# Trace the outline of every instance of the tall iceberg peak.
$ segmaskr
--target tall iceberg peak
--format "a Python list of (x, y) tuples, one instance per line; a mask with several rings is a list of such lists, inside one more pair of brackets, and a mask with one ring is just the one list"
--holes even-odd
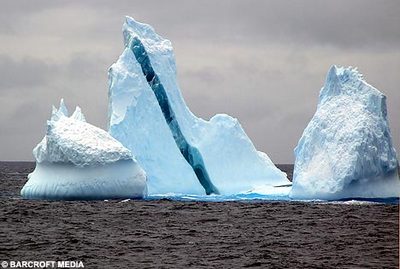
[(161, 37), (155, 32), (154, 28), (147, 24), (141, 23), (126, 15), (125, 20), (123, 27), (123, 31), (124, 43), (125, 47), (130, 47), (130, 43), (134, 37), (139, 38), (146, 48), (147, 53), (172, 53), (173, 51), (172, 45), (170, 41)]
[(253, 190), (266, 185), (283, 185), (288, 183), (286, 175), (276, 168), (267, 156), (256, 151), (253, 145), (237, 121), (226, 115), (217, 115), (209, 121), (205, 121), (193, 115), (184, 102), (177, 82), (175, 62), (171, 42), (157, 35), (151, 26), (137, 22), (128, 16), (123, 27), (125, 50), (109, 71), (109, 132), (134, 153), (140, 165), (148, 172), (149, 193), (212, 193), (231, 194)]
[(53, 108), (51, 119), (47, 121), (47, 131), (45, 137), (33, 150), (33, 154), (36, 160), (36, 168), (28, 177), (28, 181), (21, 191), (22, 197), (32, 199), (40, 199), (73, 200), (127, 198), (138, 198), (146, 195), (146, 176), (144, 172), (136, 162), (130, 151), (105, 131), (87, 123), (81, 110), (78, 106), (72, 116), (68, 117), (68, 111), (62, 99), (59, 109)]
[(370, 85), (363, 79), (363, 75), (358, 72), (357, 68), (347, 67), (349, 68), (339, 67), (333, 65), (328, 72), (324, 87), (321, 90), (319, 104), (322, 104), (334, 97), (340, 95), (352, 96), (354, 98), (365, 104), (369, 110), (379, 110), (386, 114), (386, 96)]
[(398, 197), (400, 193), (400, 181), (398, 175), (398, 163), (395, 150), (393, 146), (387, 117), (386, 96), (363, 80), (363, 76), (355, 69), (332, 66), (328, 73), (324, 87), (321, 89), (318, 107), (314, 116), (306, 128), (295, 150), (296, 159), (291, 197), (308, 199), (317, 198), (321, 199)]
[(204, 163), (202, 155), (198, 149), (190, 144), (185, 136), (174, 112), (171, 106), (171, 104), (165, 89), (162, 83), (153, 68), (150, 60), (143, 44), (137, 37), (132, 37), (129, 43), (129, 47), (140, 65), (144, 76), (145, 76), (147, 81), (155, 96), (163, 114), (165, 120), (169, 127), (176, 144), (179, 150), (184, 158), (194, 171), (200, 183), (205, 190), (206, 194), (219, 194), (218, 190), (212, 183)]

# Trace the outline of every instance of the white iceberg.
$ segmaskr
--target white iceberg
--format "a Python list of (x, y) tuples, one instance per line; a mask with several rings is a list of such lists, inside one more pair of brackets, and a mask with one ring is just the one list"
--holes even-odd
[(266, 186), (285, 185), (289, 183), (285, 174), (275, 166), (266, 154), (257, 151), (237, 120), (227, 115), (216, 115), (208, 122), (193, 115), (184, 102), (177, 82), (175, 60), (171, 42), (157, 35), (151, 26), (138, 22), (127, 16), (123, 28), (125, 49), (117, 62), (110, 67), (109, 74), (109, 132), (134, 154), (148, 176), (148, 186), (149, 194), (179, 193), (192, 194), (217, 193), (226, 195), (257, 190), (259, 188), (266, 190)]
[(379, 198), (398, 197), (400, 193), (400, 184), (396, 152), (393, 146), (387, 117), (386, 98), (383, 94), (363, 80), (362, 75), (352, 68), (340, 68), (333, 66), (328, 73), (324, 87), (321, 89), (317, 111), (305, 130), (295, 150), (296, 159), (295, 164), (293, 186), (290, 194), (290, 198), (301, 199), (331, 199), (358, 198)]
[(75, 111), (70, 117), (62, 99), (58, 110), (53, 107), (52, 117), (47, 123), (47, 130), (46, 135), (33, 151), (36, 162), (36, 169), (28, 176), (28, 180), (21, 192), (22, 197), (28, 199), (73, 200), (110, 199), (141, 198), (145, 196), (147, 191), (146, 182), (146, 175), (133, 157), (130, 151), (105, 131), (87, 123), (78, 106)]

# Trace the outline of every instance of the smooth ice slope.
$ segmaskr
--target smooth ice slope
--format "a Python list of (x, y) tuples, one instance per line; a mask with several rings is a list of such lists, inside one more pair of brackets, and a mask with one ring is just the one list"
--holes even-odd
[(187, 107), (183, 99), (177, 82), (175, 61), (171, 42), (157, 35), (151, 26), (137, 22), (128, 16), (123, 27), (125, 49), (116, 63), (112, 65), (109, 71), (109, 130), (112, 135), (133, 152), (141, 166), (147, 171), (149, 194), (176, 193), (199, 194), (210, 193), (231, 194), (255, 190), (261, 187), (266, 190), (265, 186), (284, 185), (288, 183), (286, 175), (276, 168), (267, 155), (257, 151), (241, 127), (237, 120), (225, 115), (216, 115), (208, 122), (194, 116)]
[(363, 80), (362, 75), (352, 68), (340, 68), (333, 66), (328, 73), (324, 87), (321, 89), (317, 111), (305, 130), (295, 150), (296, 159), (295, 164), (293, 186), (290, 196), (293, 198), (308, 199), (377, 198), (398, 197), (400, 192), (400, 181), (398, 175), (398, 163), (395, 150), (393, 146), (387, 117), (386, 98), (383, 94)]
[(72, 115), (68, 118), (68, 112), (62, 99), (58, 110), (53, 107), (52, 117), (47, 123), (47, 130), (46, 135), (33, 151), (36, 162), (36, 169), (28, 176), (29, 180), (23, 188), (21, 194), (24, 198), (35, 199), (73, 200), (127, 198), (138, 198), (146, 195), (146, 177), (144, 172), (135, 161), (130, 151), (106, 132), (94, 126), (87, 123), (78, 106)]

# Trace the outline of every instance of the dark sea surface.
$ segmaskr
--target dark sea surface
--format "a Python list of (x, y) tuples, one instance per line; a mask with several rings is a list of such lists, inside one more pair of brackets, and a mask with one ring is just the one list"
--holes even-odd
[[(44, 260), (57, 261), (83, 261), (85, 268), (242, 268), (246, 267), (265, 268), (399, 268), (399, 204), (390, 204), (354, 201), (324, 203), (320, 202), (263, 201), (215, 202), (157, 200), (70, 202), (30, 201), (20, 199), (19, 192), (26, 181), (26, 175), (34, 169), (34, 163), (14, 163), (0, 162), (0, 261)], [(293, 165), (279, 166), (291, 176)]]

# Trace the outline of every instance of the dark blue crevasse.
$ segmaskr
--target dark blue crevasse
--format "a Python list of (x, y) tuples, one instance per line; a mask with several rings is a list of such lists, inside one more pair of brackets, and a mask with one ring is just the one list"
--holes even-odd
[(181, 153), (193, 169), (200, 183), (206, 191), (206, 194), (213, 194), (211, 193), (219, 194), (218, 190), (212, 183), (205, 167), (201, 153), (197, 148), (189, 144), (184, 136), (168, 99), (167, 93), (158, 76), (155, 72), (151, 64), (150, 59), (141, 41), (136, 37), (132, 38), (129, 46), (139, 64), (141, 65), (142, 71), (149, 85), (154, 93), (168, 125), (173, 135), (175, 141)]

